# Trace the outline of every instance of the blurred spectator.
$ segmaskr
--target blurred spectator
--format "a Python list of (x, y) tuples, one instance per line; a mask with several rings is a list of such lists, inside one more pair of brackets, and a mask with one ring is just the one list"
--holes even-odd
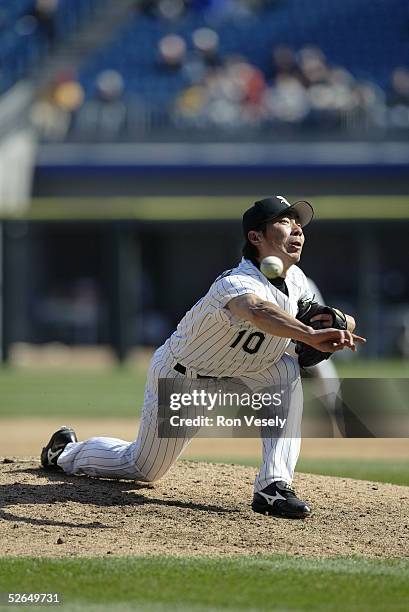
[(175, 118), (183, 124), (200, 127), (203, 122), (205, 106), (207, 102), (207, 93), (205, 85), (192, 85), (183, 91), (177, 98), (175, 102)]
[(385, 113), (385, 96), (381, 88), (370, 82), (357, 82), (354, 89), (354, 93), (357, 99), (357, 105), (356, 107), (359, 118), (359, 127), (371, 127), (375, 125), (381, 125), (379, 120)]
[(32, 124), (39, 134), (41, 139), (47, 141), (61, 141), (65, 139), (68, 133), (70, 119), (70, 115), (62, 110), (53, 103), (52, 97), (46, 94), (38, 99), (33, 105), (31, 110), (30, 117)]
[(312, 111), (315, 115), (317, 121), (328, 126), (338, 126), (342, 120), (343, 115), (353, 108), (355, 101), (353, 90), (354, 81), (347, 71), (338, 68), (332, 69), (325, 65), (325, 73), (323, 69), (324, 64), (320, 64), (321, 67), (315, 71), (313, 67), (311, 73), (312, 79), (308, 91)]
[(183, 67), (183, 74), (186, 78), (188, 83), (194, 85), (199, 84), (204, 81), (208, 70), (221, 66), (222, 62), (219, 51), (219, 37), (216, 31), (209, 28), (200, 28), (193, 31), (192, 35), (193, 51), (187, 55)]
[(329, 75), (329, 70), (324, 53), (318, 47), (307, 46), (299, 51), (300, 67), (303, 79), (307, 87), (321, 83), (327, 82)]
[(244, 107), (249, 106), (256, 106), (260, 105), (266, 85), (263, 73), (257, 68), (245, 60), (239, 58), (226, 63), (226, 77), (231, 79), (232, 83), (237, 87), (239, 101)]
[(392, 90), (388, 98), (389, 107), (388, 114), (388, 126), (393, 128), (402, 129), (409, 129), (409, 69), (401, 66), (394, 70), (391, 77), (392, 85)]
[(124, 87), (123, 79), (120, 73), (115, 70), (104, 70), (97, 76), (96, 85), (97, 95), (103, 102), (111, 102), (119, 100), (122, 96)]
[[(292, 40), (297, 38), (280, 35), (284, 10), (279, 15), (277, 32), (269, 27), (275, 17), (270, 9), (281, 6), (285, 9), (286, 0), (147, 0), (136, 4), (138, 14), (142, 10), (149, 18), (137, 14), (135, 25), (146, 29), (137, 41), (131, 38), (132, 27), (125, 31), (124, 44), (119, 43), (112, 55), (112, 66), (119, 67), (123, 75), (115, 70), (93, 71), (96, 82), (95, 92), (82, 104), (82, 87), (74, 82), (62, 85), (59, 91), (46, 96), (33, 114), (36, 122), (48, 126), (48, 134), (67, 134), (67, 112), (74, 111), (71, 134), (82, 134), (82, 139), (103, 140), (129, 138), (166, 127), (223, 128), (237, 131), (268, 126), (275, 135), (283, 125), (286, 133), (289, 126), (294, 132), (312, 129), (322, 133), (328, 130), (342, 134), (374, 133), (372, 127), (378, 130), (409, 128), (409, 69), (403, 66), (396, 68), (391, 76), (391, 90), (385, 102), (384, 82), (374, 83), (360, 80), (357, 75), (367, 73), (365, 65), (353, 75), (341, 65), (333, 65), (318, 46), (309, 45), (295, 50), (288, 44), (276, 44), (263, 56), (266, 38), (273, 31), (277, 40)], [(29, 34), (40, 27), (51, 28), (60, 0), (35, 0), (35, 16), (26, 16), (15, 25), (21, 34)], [(327, 42), (328, 57), (340, 53), (335, 44), (332, 49)], [(46, 105), (51, 105), (50, 116), (45, 120)], [(252, 40), (246, 40), (247, 24), (252, 35)], [(258, 30), (262, 35), (259, 42), (253, 35)], [(232, 54), (232, 49), (240, 49), (240, 56)], [(150, 67), (156, 50), (156, 65)], [(132, 71), (132, 61), (136, 61), (136, 71)], [(310, 40), (319, 40), (319, 36), (311, 36)], [(106, 65), (106, 59), (95, 65)], [(93, 90), (88, 82), (87, 91)]]
[(123, 99), (124, 83), (121, 74), (115, 70), (105, 70), (97, 75), (94, 96), (85, 102), (75, 115), (73, 123), (73, 132), (79, 132), (94, 141), (107, 141), (119, 139), (125, 127), (127, 116), (127, 107)]
[(273, 80), (281, 76), (290, 76), (302, 82), (304, 82), (303, 76), (297, 58), (296, 54), (292, 48), (287, 45), (278, 45), (273, 47), (272, 52), (272, 64), (271, 73), (267, 76)]
[(67, 135), (71, 119), (71, 114), (77, 110), (82, 104), (84, 100), (84, 92), (81, 85), (70, 71), (61, 73), (51, 85), (33, 105), (31, 112), (31, 119), (32, 123), (44, 139), (50, 141), (58, 141), (64, 139)]
[(186, 44), (183, 38), (176, 34), (169, 34), (160, 39), (158, 46), (159, 64), (162, 70), (173, 72), (175, 71), (179, 71), (183, 64), (186, 56)]
[(33, 14), (38, 23), (40, 31), (44, 34), (49, 46), (52, 47), (54, 44), (56, 39), (55, 16), (58, 9), (59, 0), (36, 0), (34, 7)]
[(194, 48), (206, 66), (211, 67), (220, 66), (222, 62), (219, 53), (219, 35), (213, 29), (207, 28), (199, 28), (193, 32), (192, 37)]
[(264, 76), (260, 70), (252, 65), (240, 56), (231, 56), (226, 58), (223, 64), (208, 70), (205, 75), (202, 82), (186, 89), (176, 100), (176, 114), (179, 120), (198, 127), (205, 125), (223, 126), (227, 128), (238, 128), (242, 125), (258, 123), (262, 112), (263, 97), (266, 86)]
[(56, 89), (55, 89), (53, 97), (56, 105), (63, 110), (71, 112), (76, 110), (82, 104), (84, 97), (84, 93), (82, 87), (78, 81), (74, 80), (68, 80), (58, 85)]
[(402, 66), (395, 69), (392, 74), (392, 90), (389, 97), (388, 102), (391, 106), (395, 106), (400, 105), (409, 106), (409, 69)]
[[(376, 118), (383, 107), (382, 97), (376, 87), (369, 83), (360, 83), (343, 67), (329, 65), (322, 51), (315, 47), (305, 47), (296, 55), (290, 47), (281, 45), (273, 48), (272, 84), (268, 88), (263, 73), (244, 58), (235, 56), (226, 57), (222, 63), (198, 69), (190, 81), (194, 86), (188, 88), (177, 98), (175, 107), (178, 121), (186, 121), (190, 125), (215, 125), (238, 128), (253, 125), (269, 124), (298, 125), (313, 125), (318, 128), (345, 129), (355, 130), (359, 121), (376, 123)], [(211, 36), (206, 30), (204, 39), (212, 42), (212, 53), (216, 46), (216, 38)]]
[(301, 123), (308, 117), (311, 110), (311, 104), (306, 90), (297, 78), (290, 75), (282, 74), (277, 77), (275, 84), (266, 91), (264, 98), (264, 104), (266, 112), (266, 117), (279, 122), (294, 124)]

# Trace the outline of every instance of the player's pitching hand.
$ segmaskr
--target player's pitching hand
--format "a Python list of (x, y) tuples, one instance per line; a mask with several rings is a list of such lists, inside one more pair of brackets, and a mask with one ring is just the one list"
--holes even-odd
[(356, 351), (356, 343), (362, 344), (366, 343), (366, 339), (353, 333), (348, 330), (339, 330), (331, 328), (314, 330), (304, 342), (323, 352), (330, 352), (332, 353), (349, 347), (352, 351)]

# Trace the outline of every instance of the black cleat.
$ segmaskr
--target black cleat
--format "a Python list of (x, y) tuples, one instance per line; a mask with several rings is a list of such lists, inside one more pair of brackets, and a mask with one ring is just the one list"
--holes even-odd
[(44, 469), (51, 470), (63, 470), (57, 463), (58, 458), (69, 443), (77, 442), (77, 437), (73, 429), (63, 425), (60, 429), (53, 434), (47, 446), (42, 449), (41, 456), (41, 465)]
[(294, 490), (284, 481), (275, 481), (259, 492), (254, 494), (252, 505), (253, 511), (266, 515), (288, 518), (302, 519), (311, 515), (311, 509), (307, 503), (297, 498)]

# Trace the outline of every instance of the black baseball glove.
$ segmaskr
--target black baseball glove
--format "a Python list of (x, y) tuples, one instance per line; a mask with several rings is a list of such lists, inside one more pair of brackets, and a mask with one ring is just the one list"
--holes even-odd
[[(329, 327), (342, 330), (347, 330), (347, 322), (345, 314), (338, 309), (322, 305), (312, 300), (299, 300), (298, 305), (298, 315), (295, 317), (305, 324), (315, 329), (323, 329), (329, 326), (324, 326), (322, 320), (310, 321), (313, 317), (319, 314), (328, 314), (332, 316), (332, 323)], [(333, 353), (320, 351), (302, 342), (296, 341), (296, 351), (299, 361), (300, 367), (311, 367), (329, 358)]]

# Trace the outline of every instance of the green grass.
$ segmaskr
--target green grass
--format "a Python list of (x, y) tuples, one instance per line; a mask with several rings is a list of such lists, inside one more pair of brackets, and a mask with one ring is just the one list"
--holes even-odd
[[(31, 416), (92, 417), (115, 416), (120, 417), (137, 416), (142, 405), (146, 371), (125, 366), (102, 371), (84, 370), (80, 371), (55, 369), (49, 370), (30, 368), (0, 368), (0, 418), (6, 416), (24, 417)], [(351, 362), (338, 362), (337, 367), (341, 377), (409, 378), (409, 362), (395, 360), (365, 361), (355, 360)]]
[[(326, 459), (313, 458), (309, 459), (300, 459), (297, 465), (297, 472), (301, 472), (333, 476), (345, 477), (363, 480), (409, 486), (409, 461), (402, 459), (384, 459), (380, 460), (374, 459), (346, 458)], [(210, 461), (218, 463), (228, 463), (245, 465), (259, 467), (259, 458), (250, 458), (246, 459), (242, 457), (233, 456), (228, 458), (224, 457), (212, 457)], [(196, 461), (205, 461), (209, 458), (202, 456), (196, 456), (188, 459)]]
[[(29, 210), (21, 215), (14, 215), (14, 217), (37, 220), (50, 220), (117, 219), (168, 220), (205, 220), (222, 219), (239, 221), (242, 213), (249, 205), (249, 197), (201, 196), (148, 197), (139, 197), (75, 198), (37, 198), (33, 199)], [(409, 219), (409, 198), (405, 196), (387, 196), (388, 206), (384, 206), (385, 196), (339, 196), (314, 196), (309, 199), (313, 202), (316, 220), (339, 219)], [(288, 198), (294, 200), (301, 198), (303, 194), (294, 194)], [(13, 217), (11, 214), (3, 213), (3, 217)]]
[(74, 371), (22, 369), (4, 368), (0, 370), (0, 417), (33, 417), (37, 416), (86, 417), (114, 417), (137, 416), (142, 405), (145, 380), (145, 373), (119, 367), (108, 371)]
[[(397, 612), (407, 610), (409, 591), (409, 562), (402, 560), (371, 560), (359, 558), (312, 559), (275, 556), (208, 559), (204, 558), (137, 557), (101, 559), (65, 559), (5, 558), (0, 561), (0, 592), (60, 592), (64, 599), (63, 611), (87, 609), (92, 605), (101, 610), (142, 610), (146, 611), (175, 610), (213, 611), (220, 610), (313, 610), (318, 612), (353, 611), (359, 612), (380, 611)], [(3, 611), (11, 607), (2, 606)]]
[(346, 459), (327, 459), (323, 460), (317, 459), (302, 459), (297, 466), (297, 471), (317, 474), (346, 477), (357, 479), (381, 482), (409, 486), (409, 462), (406, 460)]
[(370, 359), (366, 360), (352, 359), (348, 361), (336, 360), (335, 363), (340, 378), (409, 378), (409, 360), (399, 359)]

